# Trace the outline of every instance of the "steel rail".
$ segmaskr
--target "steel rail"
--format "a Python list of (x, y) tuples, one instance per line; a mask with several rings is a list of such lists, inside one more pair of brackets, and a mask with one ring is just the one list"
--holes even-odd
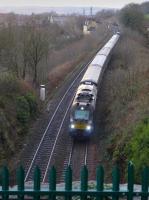
[(74, 148), (74, 142), (73, 142), (69, 156), (68, 162), (67, 166), (71, 166), (71, 161)]
[[(73, 142), (69, 156), (68, 161), (68, 162), (67, 166), (71, 166), (71, 162), (74, 150), (75, 146), (74, 142)], [(84, 143), (85, 147), (84, 160), (84, 165), (87, 165), (87, 161), (88, 149), (88, 143), (87, 141), (85, 145)]]
[(86, 143), (85, 152), (84, 163), (85, 167), (87, 165), (87, 161), (88, 149), (88, 144), (89, 146), (88, 142)]
[(63, 118), (60, 126), (58, 132), (54, 143), (53, 146), (50, 156), (48, 162), (44, 175), (42, 182), (43, 183), (44, 183), (47, 175), (48, 171), (52, 158), (56, 145), (57, 142), (60, 134), (61, 132), (61, 130), (67, 115), (72, 103), (74, 96), (74, 94), (68, 106), (64, 116)]

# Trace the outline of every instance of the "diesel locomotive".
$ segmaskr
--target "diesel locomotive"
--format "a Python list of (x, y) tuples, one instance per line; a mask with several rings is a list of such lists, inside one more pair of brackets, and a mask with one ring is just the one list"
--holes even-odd
[(70, 116), (69, 129), (69, 133), (73, 138), (80, 139), (85, 139), (90, 138), (94, 131), (94, 114), (96, 106), (96, 101), (97, 97), (98, 87), (101, 81), (103, 74), (114, 48), (118, 41), (120, 36), (120, 35), (119, 31), (117, 33), (113, 35), (109, 41), (98, 51), (96, 55), (92, 61), (89, 65), (78, 87), (71, 107)]

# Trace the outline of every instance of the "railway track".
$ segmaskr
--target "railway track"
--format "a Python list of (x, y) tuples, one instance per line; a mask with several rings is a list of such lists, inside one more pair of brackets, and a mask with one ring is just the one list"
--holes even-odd
[[(50, 115), (50, 120), (38, 144), (34, 149), (31, 155), (25, 159), (24, 163), (26, 175), (25, 178), (25, 182), (33, 180), (33, 173), (36, 166), (39, 166), (42, 172), (41, 174), (42, 182), (44, 183), (48, 181), (48, 177), (47, 176), (49, 168), (54, 165), (57, 169), (58, 174), (58, 182), (63, 181), (63, 175), (67, 165), (71, 165), (74, 171), (74, 175), (73, 180), (79, 180), (80, 174), (78, 170), (84, 165), (88, 164), (89, 143), (74, 143), (70, 137), (68, 137), (67, 129), (69, 117), (68, 113), (72, 102), (75, 91), (86, 68), (90, 62), (76, 75), (76, 76), (64, 94), (55, 108), (53, 108), (53, 113), (51, 117)], [(78, 161), (76, 164), (76, 160)]]
[(79, 181), (80, 179), (80, 175), (81, 171), (79, 171), (83, 166), (87, 166), (89, 174), (89, 180), (91, 180), (95, 179), (96, 168), (98, 163), (101, 161), (97, 160), (97, 151), (96, 146), (92, 141), (87, 141), (81, 142), (77, 141), (71, 141), (71, 143), (69, 145), (69, 149), (70, 151), (67, 156), (64, 162), (63, 170), (60, 180), (59, 178), (59, 182), (63, 182), (64, 180), (65, 172), (68, 166), (69, 166), (72, 168), (73, 174), (73, 181)]
[(71, 145), (69, 145), (70, 147), (70, 152), (68, 153), (66, 158), (64, 162), (63, 170), (61, 177), (59, 181), (62, 182), (63, 182), (65, 174), (65, 172), (68, 166), (70, 166), (72, 168), (73, 174), (73, 181), (77, 181), (80, 180), (80, 171), (77, 170), (80, 169), (85, 165), (87, 165), (88, 148), (89, 142), (86, 141), (86, 142), (71, 141)]
[(49, 168), (52, 163), (52, 157), (58, 141), (59, 137), (62, 132), (63, 125), (68, 116), (68, 112), (72, 102), (74, 92), (77, 87), (80, 80), (81, 76), (86, 68), (87, 64), (79, 73), (76, 77), (63, 96), (51, 118), (45, 131), (35, 152), (34, 151), (34, 156), (30, 159), (28, 161), (25, 168), (26, 169), (26, 174), (25, 181), (29, 181), (32, 180), (34, 170), (37, 165), (42, 169), (42, 181), (45, 182), (47, 177), (47, 173)]
[(84, 165), (87, 165), (87, 161), (88, 151), (89, 142), (87, 141), (85, 142), (74, 142), (73, 144), (71, 153), (69, 157), (70, 158), (69, 161), (68, 165), (71, 166), (71, 167), (73, 171), (73, 180), (76, 181), (80, 180), (80, 171), (77, 169), (81, 169)]

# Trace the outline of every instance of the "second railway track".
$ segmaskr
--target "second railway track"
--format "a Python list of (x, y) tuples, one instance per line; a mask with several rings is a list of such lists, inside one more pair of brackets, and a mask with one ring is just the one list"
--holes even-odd
[(91, 180), (95, 179), (96, 168), (96, 164), (100, 163), (99, 162), (97, 159), (97, 150), (96, 146), (92, 140), (89, 140), (81, 142), (71, 141), (68, 148), (69, 150), (65, 159), (64, 165), (63, 168), (63, 172), (58, 180), (61, 182), (64, 180), (65, 172), (68, 166), (70, 166), (73, 172), (73, 181), (77, 181), (80, 180), (81, 169), (83, 166), (87, 166), (88, 167), (89, 175), (89, 179)]
[(73, 173), (73, 180), (76, 181), (80, 180), (80, 171), (77, 169), (81, 169), (84, 165), (87, 165), (87, 161), (88, 151), (89, 141), (85, 141), (87, 142), (74, 142), (73, 145), (72, 153), (70, 157), (72, 158), (70, 159), (68, 164), (72, 167)]

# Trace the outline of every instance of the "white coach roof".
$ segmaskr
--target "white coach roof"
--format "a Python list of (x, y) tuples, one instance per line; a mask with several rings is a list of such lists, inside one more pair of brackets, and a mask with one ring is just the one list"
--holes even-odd
[(93, 60), (90, 65), (97, 65), (101, 67), (103, 66), (106, 60), (106, 56), (104, 55), (99, 55), (97, 54)]
[(117, 34), (115, 34), (106, 44), (104, 47), (111, 48), (112, 49), (114, 47), (118, 40), (120, 36)]
[(117, 42), (120, 36), (118, 35), (120, 34), (115, 34), (104, 46), (99, 52), (98, 50), (98, 52), (89, 66), (82, 79), (81, 82), (91, 82), (95, 84), (98, 84), (101, 73), (101, 71), (106, 62), (106, 61), (108, 58), (110, 53)]
[(92, 82), (96, 84), (98, 84), (98, 82), (100, 75), (101, 71), (101, 67), (97, 66), (92, 66), (90, 65), (84, 75), (81, 81), (82, 82)]
[(97, 55), (103, 55), (108, 56), (111, 50), (109, 47), (103, 47), (98, 53)]

